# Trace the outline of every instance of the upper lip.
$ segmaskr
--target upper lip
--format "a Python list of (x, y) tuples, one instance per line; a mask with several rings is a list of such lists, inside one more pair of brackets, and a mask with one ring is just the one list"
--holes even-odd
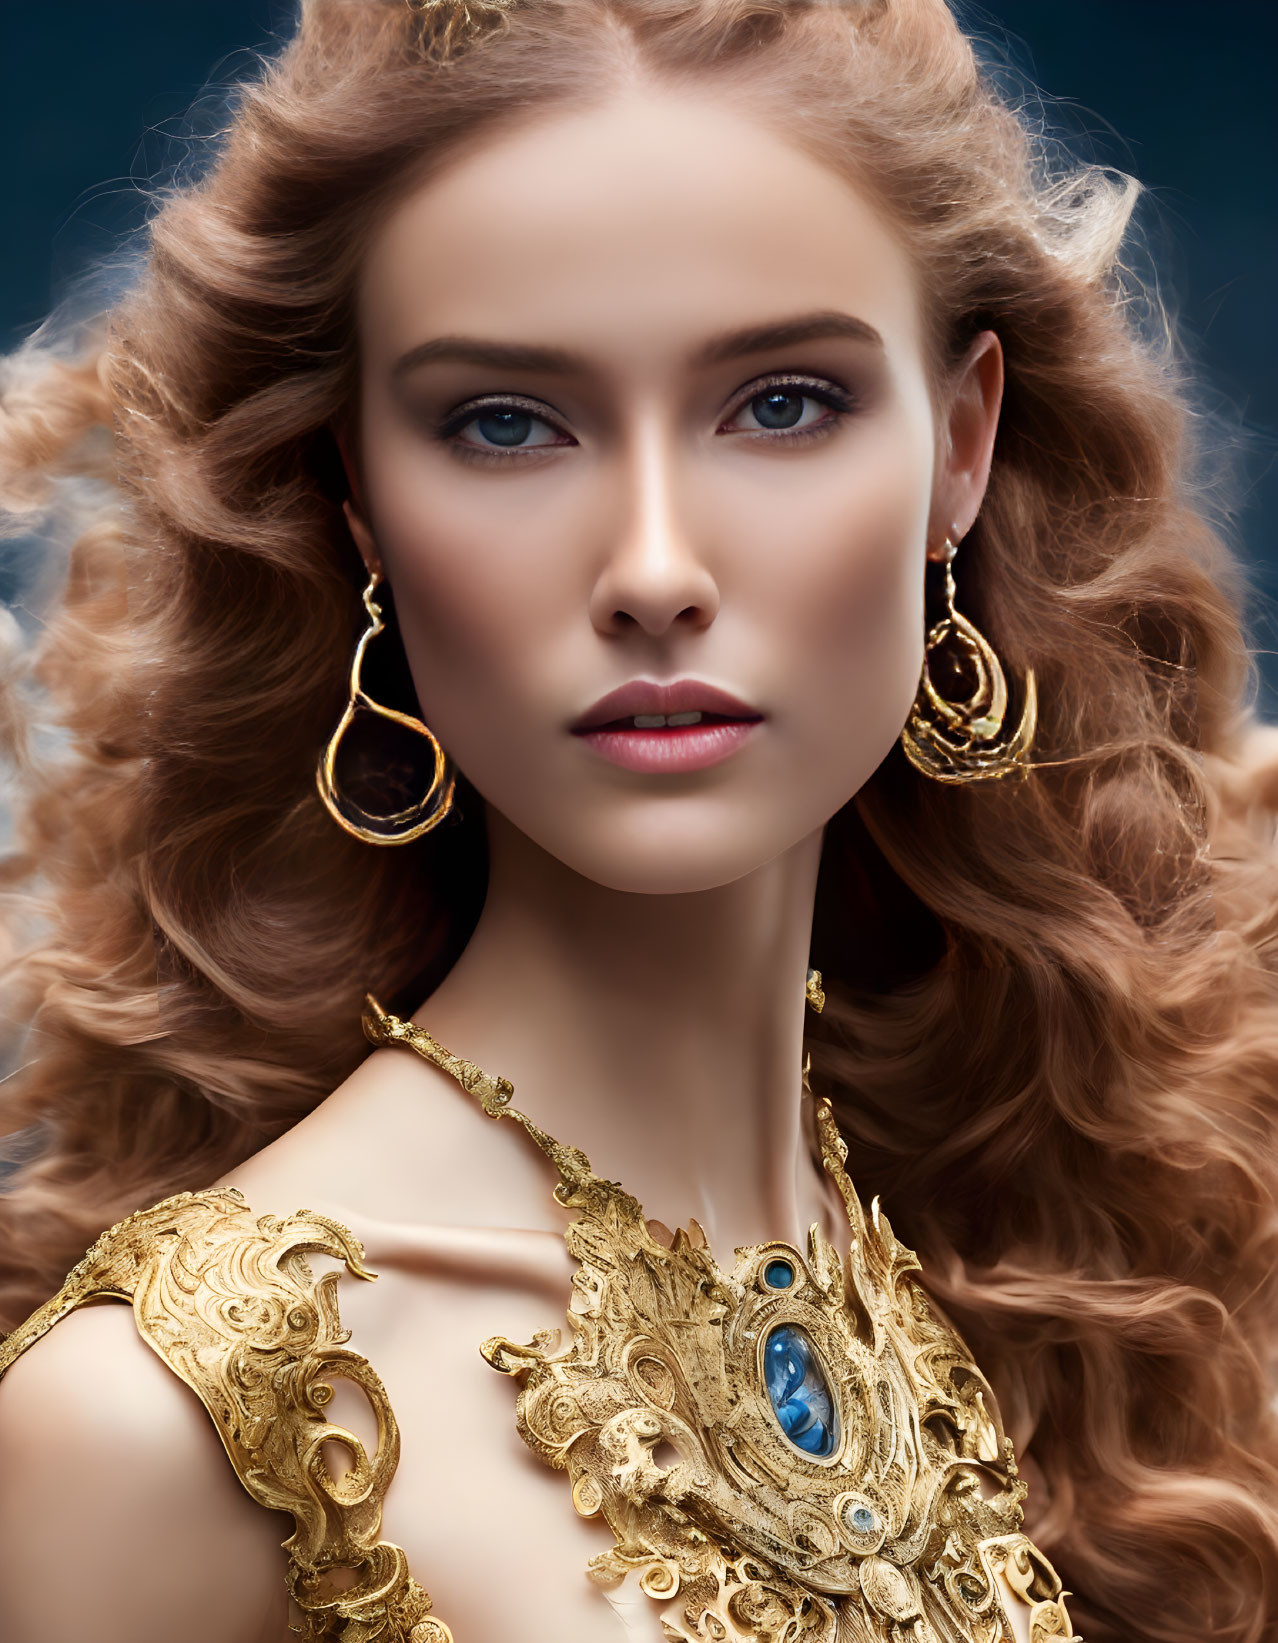
[(636, 679), (626, 683), (599, 699), (570, 727), (574, 733), (581, 733), (633, 715), (667, 715), (697, 711), (737, 719), (759, 719), (763, 716), (753, 707), (721, 689), (694, 679), (684, 679), (665, 683)]

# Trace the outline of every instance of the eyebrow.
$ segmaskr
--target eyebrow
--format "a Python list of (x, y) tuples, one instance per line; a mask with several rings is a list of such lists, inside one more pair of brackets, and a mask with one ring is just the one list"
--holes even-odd
[[(775, 322), (735, 329), (712, 338), (694, 351), (687, 362), (694, 370), (724, 363), (741, 356), (833, 337), (850, 339), (883, 349), (883, 338), (875, 328), (857, 317), (832, 310), (809, 313)], [(395, 381), (425, 364), (443, 362), (558, 375), (582, 375), (591, 368), (586, 357), (563, 349), (530, 345), (501, 343), (460, 336), (445, 336), (420, 344), (401, 355), (391, 370)]]

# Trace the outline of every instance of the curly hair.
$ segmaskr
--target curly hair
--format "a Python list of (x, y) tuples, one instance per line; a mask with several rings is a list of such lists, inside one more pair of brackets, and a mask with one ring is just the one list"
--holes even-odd
[(813, 941), (831, 999), (813, 1034), (813, 1083), (834, 1100), (860, 1190), (879, 1195), (993, 1380), (1031, 1481), (1029, 1529), (1062, 1570), (1088, 1643), (1257, 1643), (1278, 1613), (1278, 1443), (1270, 1395), (1278, 1332), (1278, 1005), (1274, 739), (1252, 719), (1239, 574), (1206, 505), (1181, 357), (1122, 255), (1136, 184), (1063, 159), (1008, 96), (941, 0), (476, 0), (465, 41), (404, 0), (303, 0), (297, 33), (240, 89), (212, 164), (157, 203), (139, 276), (76, 357), (58, 358), (37, 338), (6, 364), (0, 420), (0, 492), (16, 533), (79, 518), (64, 590), (34, 643), (8, 651), (0, 726), (17, 773), (14, 836), (2, 867), (7, 1015), (22, 1065), (3, 1087), (0, 1129), (39, 1140), (0, 1194), (0, 1303), (10, 1324), (48, 1294), (83, 1247), (118, 1215), (172, 1191), (204, 1185), (297, 1121), (362, 1059), (362, 991), (414, 1008), (466, 942), (485, 889), (481, 810), (396, 853), (364, 849), (333, 826), (315, 795), (313, 765), (343, 701), (361, 568), (341, 516), (342, 476), (333, 438), (355, 397), (354, 285), (369, 229), (396, 199), (465, 146), (558, 105), (588, 106), (634, 80), (722, 87), (878, 200), (920, 273), (938, 383), (980, 329), (996, 330), (1006, 354), (1007, 388), (988, 496), (964, 552), (963, 603), (1009, 663), (1040, 681), (1039, 768), (1027, 783), (931, 785), (895, 753), (827, 829)]

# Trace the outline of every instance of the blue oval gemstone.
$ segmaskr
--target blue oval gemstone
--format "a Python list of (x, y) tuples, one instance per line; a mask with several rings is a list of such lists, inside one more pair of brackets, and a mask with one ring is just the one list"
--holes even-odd
[(782, 1289), (790, 1287), (794, 1278), (794, 1270), (790, 1262), (782, 1259), (776, 1259), (769, 1262), (764, 1269), (765, 1281), (773, 1288)]
[(800, 1326), (785, 1324), (774, 1329), (767, 1339), (764, 1350), (765, 1381), (770, 1401), (782, 1429), (791, 1442), (806, 1453), (823, 1458), (833, 1453), (838, 1435), (831, 1394), (822, 1366), (809, 1336)]

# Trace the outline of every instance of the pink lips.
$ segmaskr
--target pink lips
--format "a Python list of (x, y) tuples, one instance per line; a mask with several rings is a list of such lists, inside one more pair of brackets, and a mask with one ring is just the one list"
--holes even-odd
[[(696, 680), (688, 679), (665, 684), (636, 679), (605, 695), (570, 727), (597, 754), (620, 767), (643, 772), (692, 771), (710, 767), (729, 757), (750, 737), (763, 715), (729, 693)], [(695, 712), (705, 715), (701, 723), (647, 727), (624, 723), (634, 717), (679, 716)]]

